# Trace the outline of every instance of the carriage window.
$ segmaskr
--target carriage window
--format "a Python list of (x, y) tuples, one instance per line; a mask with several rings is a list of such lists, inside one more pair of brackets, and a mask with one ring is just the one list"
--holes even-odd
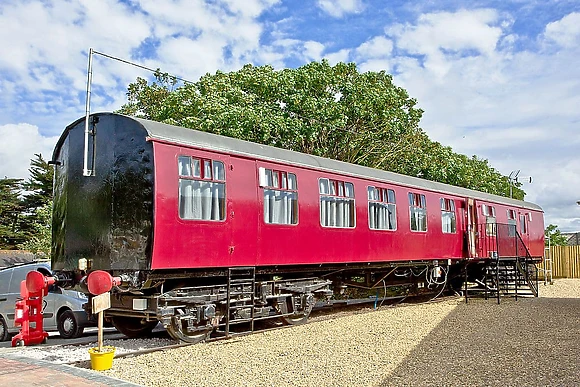
[(396, 230), (397, 226), (396, 221), (396, 207), (395, 194), (393, 190), (368, 186), (368, 209), (369, 225), (370, 229), (383, 230)]
[(408, 196), (409, 200), (411, 227), (411, 231), (427, 231), (427, 213), (425, 195), (413, 193), (409, 192)]
[(520, 230), (522, 234), (523, 234), (527, 233), (527, 228), (526, 215), (524, 214), (520, 214)]
[(441, 207), (442, 229), (443, 233), (456, 233), (456, 224), (455, 205), (453, 199), (440, 198)]
[(214, 160), (195, 158), (187, 156), (178, 156), (179, 188), (179, 215), (181, 219), (220, 221), (225, 220), (225, 170), (223, 162)]
[(496, 214), (495, 212), (495, 208), (496, 207), (483, 204), (481, 207), (482, 209), (482, 214), (485, 216), (490, 216), (495, 218)]
[(514, 210), (507, 210), (507, 214), (508, 234), (511, 238), (512, 237), (516, 235), (516, 229), (517, 225), (516, 216), (516, 211)]
[(260, 167), (259, 171), (260, 185), (263, 189), (264, 195), (264, 222), (270, 224), (284, 224), (293, 225), (298, 223), (297, 180), (295, 174), (282, 171), (273, 170)]
[(493, 206), (486, 205), (482, 205), (482, 213), (485, 217), (486, 221), (486, 235), (491, 236), (495, 236), (496, 234), (496, 216), (495, 207)]
[(355, 228), (355, 211), (354, 188), (353, 183), (323, 178), (319, 178), (320, 207), (320, 221), (321, 225), (326, 227), (351, 228)]

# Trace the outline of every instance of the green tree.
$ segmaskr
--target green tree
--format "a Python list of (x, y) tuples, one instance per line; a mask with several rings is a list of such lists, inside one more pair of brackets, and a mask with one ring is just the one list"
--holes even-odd
[(43, 244), (47, 245), (50, 251), (50, 237), (51, 223), (50, 214), (52, 199), (53, 178), (54, 172), (53, 167), (46, 162), (41, 154), (35, 154), (33, 159), (31, 159), (29, 171), (29, 178), (22, 183), (23, 192), (24, 194), (21, 199), (20, 229), (26, 237), (25, 241), (18, 245), (19, 248), (32, 248), (32, 252), (44, 252), (37, 247)]
[(34, 154), (35, 158), (31, 159), (31, 166), (29, 170), (30, 175), (28, 180), (23, 183), (23, 187), (27, 192), (23, 199), (23, 203), (26, 209), (32, 212), (39, 208), (43, 207), (52, 200), (54, 169), (48, 162), (43, 159), (42, 154)]
[(0, 180), (0, 249), (15, 249), (19, 243), (23, 242), (27, 239), (27, 235), (22, 231), (20, 225), (21, 221), (20, 217), (23, 210), (20, 196), (21, 192), (21, 179), (13, 179), (5, 178)]
[(4, 178), (0, 182), (0, 249), (6, 249), (27, 248), (32, 245), (27, 242), (34, 241), (38, 244), (38, 238), (48, 238), (48, 242), (44, 241), (50, 247), (50, 211), (52, 204), (53, 169), (43, 158), (41, 154), (36, 154), (34, 159), (31, 159), (30, 176), (28, 180)]
[(50, 257), (51, 245), (51, 228), (52, 206), (52, 202), (49, 202), (36, 210), (35, 215), (36, 215), (32, 224), (32, 236), (22, 244), (18, 245), (19, 249), (27, 250), (38, 255), (46, 257)]
[(556, 225), (551, 224), (545, 228), (545, 244), (547, 247), (549, 243), (552, 246), (563, 246), (567, 245), (567, 241), (566, 237), (561, 234), (561, 232)]
[[(245, 66), (237, 72), (206, 74), (197, 82), (176, 87), (176, 80), (166, 74), (156, 73), (156, 81), (150, 84), (140, 77), (128, 87), (128, 103), (121, 107), (120, 113), (224, 135), (264, 144), (424, 178), (506, 196), (510, 195), (508, 179), (488, 165), (488, 161), (454, 153), (451, 148), (430, 140), (419, 124), (423, 112), (405, 90), (394, 85), (391, 76), (383, 71), (360, 73), (354, 63), (339, 63), (333, 67), (325, 60), (293, 69), (274, 70), (271, 66)], [(514, 197), (523, 198), (524, 192), (516, 188)]]

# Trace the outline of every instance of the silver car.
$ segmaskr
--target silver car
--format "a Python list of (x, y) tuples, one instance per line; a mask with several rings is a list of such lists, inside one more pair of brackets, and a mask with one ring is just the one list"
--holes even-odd
[[(57, 330), (62, 338), (75, 338), (81, 336), (85, 327), (91, 325), (95, 325), (94, 322), (89, 321), (87, 313), (83, 310), (83, 305), (88, 301), (85, 295), (76, 291), (66, 290), (52, 285), (47, 296), (43, 298), (43, 329), (48, 332)], [(15, 304), (20, 295), (20, 285), (29, 271), (36, 270), (46, 275), (51, 275), (50, 262), (36, 262), (7, 268), (0, 270), (0, 341), (5, 341), (13, 334), (18, 333), (20, 328), (14, 326)]]

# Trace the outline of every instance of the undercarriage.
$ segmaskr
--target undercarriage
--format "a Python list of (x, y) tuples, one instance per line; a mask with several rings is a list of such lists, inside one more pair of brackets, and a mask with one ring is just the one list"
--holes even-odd
[[(370, 267), (329, 267), (298, 272), (286, 267), (284, 271), (247, 267), (235, 267), (211, 273), (206, 272), (176, 273), (164, 272), (124, 273), (123, 278), (132, 278), (132, 287), (115, 286), (111, 293), (111, 308), (105, 312), (105, 317), (121, 332), (129, 337), (147, 336), (159, 322), (175, 340), (194, 344), (211, 336), (229, 336), (255, 330), (255, 324), (264, 321), (293, 325), (305, 323), (316, 303), (327, 305), (361, 302), (376, 302), (429, 292), (436, 296), (459, 283), (462, 265), (452, 264), (446, 260), (444, 265), (436, 261), (418, 262), (408, 262)], [(133, 286), (141, 278), (140, 289)]]

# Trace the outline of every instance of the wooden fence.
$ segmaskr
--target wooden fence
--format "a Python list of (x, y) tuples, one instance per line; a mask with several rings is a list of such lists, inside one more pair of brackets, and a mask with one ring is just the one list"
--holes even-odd
[[(580, 246), (552, 246), (549, 251), (552, 259), (552, 278), (580, 278)], [(545, 269), (547, 265), (545, 261), (537, 267), (540, 269)], [(539, 275), (543, 280), (543, 270), (539, 270)], [(548, 254), (548, 250), (546, 250), (546, 255)]]

